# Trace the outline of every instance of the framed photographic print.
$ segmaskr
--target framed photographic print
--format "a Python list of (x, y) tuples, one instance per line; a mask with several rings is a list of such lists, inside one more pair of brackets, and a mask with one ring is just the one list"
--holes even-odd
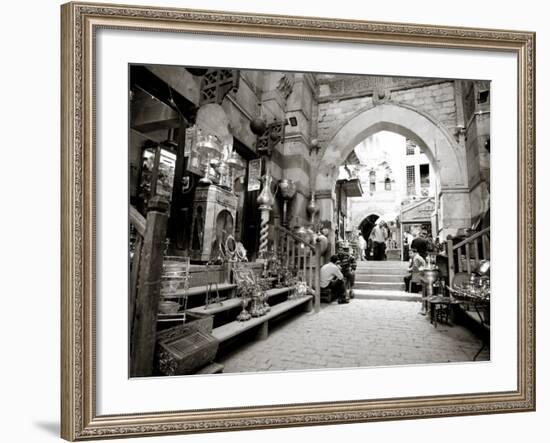
[(62, 438), (74, 440), (527, 411), (535, 409), (535, 172), (534, 33), (526, 32), (97, 4), (76, 2), (62, 5)]

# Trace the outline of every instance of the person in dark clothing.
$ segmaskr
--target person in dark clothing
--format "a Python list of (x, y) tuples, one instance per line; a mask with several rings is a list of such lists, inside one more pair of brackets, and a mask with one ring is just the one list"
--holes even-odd
[(353, 289), (355, 281), (355, 272), (357, 265), (355, 257), (350, 253), (349, 249), (349, 243), (340, 240), (337, 244), (337, 252), (338, 264), (345, 278), (346, 283), (346, 287), (348, 291), (348, 297), (353, 299)]
[(380, 223), (375, 225), (370, 234), (370, 238), (373, 242), (373, 250), (374, 260), (381, 261), (385, 259), (385, 253), (387, 234), (385, 228), (382, 223)]
[(423, 230), (418, 233), (418, 235), (416, 238), (412, 240), (410, 247), (411, 250), (416, 250), (424, 259), (427, 257), (428, 247), (428, 243), (426, 239), (426, 235), (427, 235), (426, 231)]

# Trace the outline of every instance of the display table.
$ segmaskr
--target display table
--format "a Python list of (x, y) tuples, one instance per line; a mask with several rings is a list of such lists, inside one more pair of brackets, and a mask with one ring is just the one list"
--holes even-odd
[(461, 303), (457, 300), (446, 296), (436, 295), (428, 298), (427, 302), (431, 324), (433, 324), (437, 329), (437, 324), (440, 323), (449, 324), (449, 318), (451, 314), (453, 305), (455, 306)]

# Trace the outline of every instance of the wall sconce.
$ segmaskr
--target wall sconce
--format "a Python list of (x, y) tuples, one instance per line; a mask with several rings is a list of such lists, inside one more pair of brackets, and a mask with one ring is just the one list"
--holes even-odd
[(460, 140), (460, 136), (464, 136), (464, 137), (466, 141), (466, 128), (462, 125), (457, 125), (454, 130), (454, 134), (455, 138), (457, 141), (458, 143)]
[(290, 124), (293, 128), (294, 127), (298, 125), (297, 118), (295, 117), (291, 117), (287, 119), (286, 120), (285, 124), (288, 125)]

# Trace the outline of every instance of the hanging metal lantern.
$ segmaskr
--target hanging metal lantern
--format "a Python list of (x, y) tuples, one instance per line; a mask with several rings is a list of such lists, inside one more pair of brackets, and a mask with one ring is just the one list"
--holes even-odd
[(283, 179), (279, 181), (278, 186), (283, 203), (282, 222), (283, 226), (288, 226), (288, 216), (287, 211), (288, 201), (292, 199), (296, 192), (296, 187), (295, 183), (291, 180), (287, 179)]
[(245, 170), (245, 165), (243, 161), (241, 159), (236, 151), (233, 151), (229, 157), (226, 162), (228, 166), (238, 172), (243, 170), (244, 168)]
[(266, 120), (262, 117), (257, 117), (250, 122), (250, 126), (251, 130), (255, 135), (259, 136), (263, 134), (266, 130), (267, 128), (267, 124)]
[(315, 194), (316, 193), (312, 193), (311, 198), (306, 208), (307, 213), (310, 215), (311, 221), (313, 223), (315, 215), (319, 213), (319, 208), (316, 201)]

